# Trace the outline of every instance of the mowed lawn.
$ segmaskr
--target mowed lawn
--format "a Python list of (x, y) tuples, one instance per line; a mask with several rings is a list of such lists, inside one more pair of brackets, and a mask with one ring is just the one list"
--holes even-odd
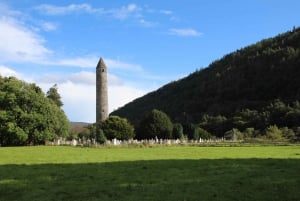
[(195, 200), (236, 200), (240, 201), (245, 200), (300, 201), (300, 146), (266, 146), (244, 147), (206, 147), (184, 146), (162, 146), (141, 148), (135, 147), (92, 148), (53, 146), (41, 146), (37, 147), (0, 147), (0, 201), (15, 200), (28, 201), (65, 200), (76, 201), (101, 200), (105, 201), (116, 200), (140, 201), (145, 200), (163, 201), (172, 200), (186, 201)]

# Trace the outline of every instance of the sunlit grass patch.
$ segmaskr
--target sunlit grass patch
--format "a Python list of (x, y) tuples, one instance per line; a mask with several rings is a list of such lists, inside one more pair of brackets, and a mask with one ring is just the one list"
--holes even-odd
[(39, 200), (43, 201), (54, 200), (128, 200), (132, 201), (139, 200), (268, 200), (277, 201), (281, 200), (299, 200), (300, 177), (299, 173), (300, 165), (299, 146), (284, 146), (282, 147), (166, 147), (144, 148), (91, 148), (69, 147), (34, 147), (0, 148), (0, 200)]

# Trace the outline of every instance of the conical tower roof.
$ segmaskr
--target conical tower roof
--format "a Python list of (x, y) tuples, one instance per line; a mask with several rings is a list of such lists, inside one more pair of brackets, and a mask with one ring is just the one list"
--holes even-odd
[(106, 70), (106, 66), (103, 59), (101, 58), (100, 58), (97, 65), (97, 68), (105, 68)]

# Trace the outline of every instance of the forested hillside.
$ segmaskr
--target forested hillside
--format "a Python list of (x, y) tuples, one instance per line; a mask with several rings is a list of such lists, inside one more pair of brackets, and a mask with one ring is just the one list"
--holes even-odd
[[(233, 126), (238, 127), (239, 125), (234, 124), (236, 118), (240, 118), (240, 120), (246, 124), (250, 115), (255, 116), (257, 122), (263, 121), (263, 115), (267, 116), (264, 120), (268, 121), (261, 127), (271, 125), (272, 108), (283, 107), (280, 109), (285, 111), (284, 115), (292, 111), (294, 115), (292, 119), (291, 127), (300, 125), (292, 125), (300, 123), (300, 109), (298, 100), (300, 100), (300, 28), (295, 28), (292, 30), (272, 38), (266, 39), (231, 53), (212, 63), (206, 68), (197, 71), (182, 79), (170, 83), (157, 90), (137, 99), (112, 113), (127, 118), (135, 124), (139, 123), (140, 118), (153, 109), (158, 109), (163, 111), (169, 115), (173, 122), (179, 122), (183, 124), (187, 122), (202, 124), (204, 128), (213, 131), (207, 127), (209, 119), (226, 122), (227, 127), (222, 124), (222, 132)], [(260, 127), (254, 123), (247, 125), (253, 127)], [(273, 123), (285, 125), (285, 123), (275, 121)], [(242, 116), (249, 115), (246, 119)], [(230, 118), (230, 122), (226, 121)]]

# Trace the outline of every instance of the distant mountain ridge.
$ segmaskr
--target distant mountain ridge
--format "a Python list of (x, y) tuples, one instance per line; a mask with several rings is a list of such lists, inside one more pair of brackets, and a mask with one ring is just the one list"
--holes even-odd
[(70, 130), (73, 131), (71, 130), (81, 131), (87, 127), (87, 126), (91, 125), (91, 123), (81, 122), (70, 122)]
[(226, 55), (221, 59), (213, 62), (206, 68), (197, 71), (184, 78), (170, 83), (146, 95), (131, 102), (111, 113), (111, 115), (116, 115), (127, 118), (133, 123), (137, 124), (143, 115), (155, 108), (163, 111), (169, 115), (174, 122), (181, 122), (188, 121), (197, 123), (202, 116), (207, 114), (212, 115), (216, 115), (220, 114), (229, 116), (236, 112), (246, 108), (257, 109), (264, 107), (274, 100), (279, 99), (287, 103), (300, 100), (300, 28), (295, 28), (292, 30), (272, 38), (266, 39)]

